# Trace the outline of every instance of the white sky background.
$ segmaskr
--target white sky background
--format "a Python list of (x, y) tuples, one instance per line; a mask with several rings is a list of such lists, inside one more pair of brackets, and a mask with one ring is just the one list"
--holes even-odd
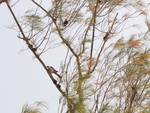
[[(38, 61), (34, 58), (32, 53), (28, 50), (25, 51), (20, 53), (20, 49), (25, 49), (25, 44), (21, 40), (17, 38), (17, 32), (11, 29), (8, 29), (9, 26), (14, 25), (14, 21), (7, 8), (5, 4), (1, 4), (0, 7), (0, 113), (21, 113), (22, 105), (30, 103), (28, 104), (33, 103), (36, 101), (43, 101), (47, 102), (48, 110), (46, 110), (46, 113), (57, 113), (58, 107), (59, 92), (56, 89)], [(17, 17), (21, 17), (26, 9), (32, 8), (34, 4), (31, 4), (30, 0), (20, 0), (20, 1), (13, 9)], [(60, 61), (59, 57), (63, 55), (63, 51), (55, 52), (57, 50), (50, 50), (50, 54), (48, 59), (46, 59), (48, 63), (53, 65), (55, 67), (59, 66)], [(133, 34), (131, 33), (140, 33), (138, 32), (145, 30), (141, 26), (140, 29), (129, 30), (131, 31), (129, 32), (123, 33), (124, 36), (128, 36)], [(140, 18), (136, 18), (134, 22), (140, 24), (144, 24), (142, 19)], [(127, 24), (131, 23), (134, 24), (130, 20)]]

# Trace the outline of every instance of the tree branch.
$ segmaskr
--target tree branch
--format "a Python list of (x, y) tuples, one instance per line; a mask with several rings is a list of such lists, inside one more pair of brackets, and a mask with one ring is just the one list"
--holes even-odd
[(78, 56), (75, 52), (74, 50), (65, 38), (63, 37), (61, 32), (56, 22), (54, 17), (47, 11), (39, 4), (33, 0), (32, 0), (34, 4), (38, 6), (40, 8), (51, 18), (54, 23), (54, 24), (56, 27), (58, 33), (61, 39), (69, 49), (76, 58)]

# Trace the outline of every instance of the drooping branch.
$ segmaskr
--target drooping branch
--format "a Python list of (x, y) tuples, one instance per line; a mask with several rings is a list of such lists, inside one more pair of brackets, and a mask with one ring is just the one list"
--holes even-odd
[(22, 28), (19, 23), (19, 22), (16, 17), (13, 11), (8, 2), (6, 2), (6, 4), (14, 19), (22, 35), (22, 38), (21, 39), (25, 41), (28, 46), (28, 47), (32, 52), (35, 56), (36, 58), (40, 63), (46, 71), (53, 83), (61, 94), (63, 95), (61, 96), (64, 96), (70, 104), (72, 104), (72, 100), (70, 100), (68, 96), (67, 96), (65, 92), (63, 92), (63, 91), (57, 83), (57, 81), (53, 78), (52, 73), (49, 72), (49, 70), (44, 62), (36, 52), (35, 47), (34, 49), (32, 44), (30, 44), (30, 40), (26, 37), (24, 32)]

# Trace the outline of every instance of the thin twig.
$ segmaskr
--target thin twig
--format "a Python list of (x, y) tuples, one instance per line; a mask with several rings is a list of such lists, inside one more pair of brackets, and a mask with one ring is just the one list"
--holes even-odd
[(54, 17), (47, 11), (39, 4), (33, 0), (32, 0), (34, 4), (38, 6), (40, 8), (51, 18), (55, 25), (58, 33), (61, 39), (69, 49), (75, 57), (79, 57), (78, 56), (74, 50), (65, 38), (63, 37), (61, 32), (56, 22)]

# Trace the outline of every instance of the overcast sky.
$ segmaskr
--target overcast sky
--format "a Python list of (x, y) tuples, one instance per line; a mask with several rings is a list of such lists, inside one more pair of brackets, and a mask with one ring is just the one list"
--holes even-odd
[[(1, 4), (0, 7), (0, 113), (21, 113), (22, 105), (30, 103), (28, 104), (33, 103), (36, 101), (42, 101), (47, 102), (48, 110), (45, 111), (45, 113), (57, 113), (58, 105), (59, 93), (51, 82), (45, 71), (37, 61), (29, 50), (26, 50), (22, 52), (20, 52), (21, 50), (26, 48), (25, 44), (21, 40), (17, 38), (17, 32), (9, 28), (12, 25), (14, 25), (14, 21), (10, 13), (5, 5), (6, 4)], [(33, 7), (33, 5), (28, 2), (30, 0), (21, 0), (21, 2), (16, 5), (13, 9), (18, 17), (21, 17), (26, 8), (27, 9)], [(51, 54), (47, 60), (45, 61), (57, 67), (60, 61), (59, 56), (63, 54), (63, 51), (55, 52), (57, 50), (51, 50)], [(132, 30), (132, 32), (127, 33), (131, 35), (134, 31), (134, 33), (142, 30), (142, 26), (138, 29)], [(138, 19), (134, 21), (139, 23), (144, 24), (142, 19), (138, 18)], [(130, 22), (128, 23), (132, 23), (134, 22)], [(122, 34), (125, 36), (126, 32), (125, 34)]]

